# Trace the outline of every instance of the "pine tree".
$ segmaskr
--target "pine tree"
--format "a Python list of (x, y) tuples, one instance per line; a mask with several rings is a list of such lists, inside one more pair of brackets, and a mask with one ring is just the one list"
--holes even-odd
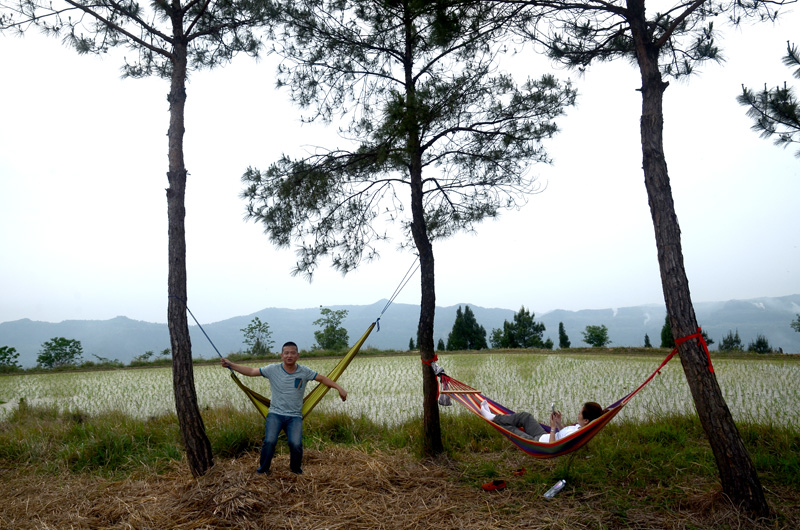
[(565, 331), (565, 328), (563, 322), (560, 322), (558, 331), (559, 335), (559, 349), (569, 349), (571, 344), (569, 339)]
[[(264, 25), (271, 20), (271, 2), (244, 0), (224, 0), (216, 1), (176, 0), (139, 3), (131, 1), (98, 0), (4, 0), (0, 14), (0, 31), (10, 30), (22, 33), (30, 27), (37, 27), (49, 35), (63, 37), (63, 42), (82, 54), (104, 54), (115, 46), (129, 49), (122, 70), (124, 77), (142, 78), (154, 75), (169, 80), (169, 126), (167, 132), (167, 236), (168, 240), (167, 319), (171, 343), (173, 383), (177, 416), (190, 470), (194, 476), (202, 475), (214, 464), (211, 448), (197, 402), (186, 303), (188, 298), (186, 269), (185, 200), (188, 172), (184, 157), (185, 111), (187, 97), (186, 84), (191, 70), (215, 67), (228, 62), (239, 52), (256, 56), (261, 46), (253, 30)], [(120, 103), (135, 105), (135, 101)], [(112, 128), (110, 123), (101, 126)]]
[[(756, 0), (745, 2), (738, 0), (683, 0), (649, 9), (647, 0), (570, 1), (564, 0), (529, 0), (527, 16), (520, 19), (520, 30), (526, 38), (542, 46), (553, 59), (582, 72), (594, 62), (620, 59), (638, 66), (641, 83), (634, 87), (641, 95), (642, 107), (639, 129), (645, 188), (653, 222), (657, 255), (665, 301), (673, 338), (689, 337), (697, 333), (698, 325), (690, 293), (689, 282), (684, 263), (680, 230), (668, 171), (663, 138), (664, 115), (663, 106), (668, 77), (680, 78), (688, 76), (707, 61), (722, 61), (715, 30), (728, 21), (738, 25), (743, 20), (769, 20), (777, 16), (777, 8), (784, 0)], [(701, 423), (708, 439), (717, 464), (723, 491), (734, 503), (743, 507), (756, 517), (768, 517), (770, 512), (759, 477), (736, 426), (714, 373), (708, 369), (706, 353), (699, 340), (687, 340), (680, 345), (681, 364)]]
[(451, 332), (448, 334), (446, 347), (448, 351), (462, 350), (466, 350), (468, 341), (466, 326), (461, 306), (458, 306), (455, 319)]
[(762, 334), (758, 334), (755, 340), (750, 342), (747, 349), (748, 352), (752, 352), (762, 354), (772, 353), (773, 350), (766, 337)]
[(468, 305), (463, 312), (459, 305), (456, 315), (452, 330), (448, 335), (446, 348), (448, 351), (463, 350), (478, 350), (487, 348), (486, 333), (484, 327), (478, 324), (474, 314)]
[[(434, 359), (435, 271), (433, 242), (463, 230), (472, 230), (485, 219), (521, 204), (538, 187), (528, 170), (533, 162), (548, 160), (542, 142), (558, 131), (554, 121), (574, 100), (574, 90), (549, 75), (520, 84), (496, 67), (496, 58), (506, 49), (499, 41), (506, 35), (509, 23), (522, 11), (522, 6), (458, 0), (375, 2), (371, 0), (285, 0), (276, 2), (280, 17), (275, 52), (283, 58), (277, 80), (300, 106), (310, 110), (309, 120), (343, 119), (342, 132), (352, 143), (343, 147), (320, 148), (302, 160), (284, 156), (264, 171), (251, 167), (243, 177), (249, 218), (263, 224), (268, 237), (279, 246), (298, 245), (297, 273), (312, 275), (320, 260), (331, 256), (333, 267), (345, 274), (378, 254), (377, 244), (387, 239), (386, 232), (375, 227), (381, 218), (400, 227), (407, 238), (403, 244), (416, 250), (420, 262), (421, 288), (418, 344), (422, 361)], [(443, 451), (435, 375), (425, 364), (422, 371), (423, 413), (423, 454), (436, 455)]]
[(644, 341), (644, 348), (650, 348), (652, 347), (649, 336), (648, 334), (645, 334)]
[(541, 338), (545, 330), (545, 325), (534, 321), (534, 314), (522, 306), (520, 310), (514, 315), (515, 340), (519, 348), (542, 348), (545, 344)]
[(478, 323), (474, 313), (469, 306), (465, 306), (464, 319), (468, 333), (468, 349), (473, 350), (479, 350), (488, 348), (486, 337), (486, 331), (484, 327)]
[(504, 321), (503, 329), (494, 329), (491, 334), (493, 347), (498, 348), (537, 348), (550, 349), (554, 346), (551, 340), (543, 341), (543, 334), (546, 329), (544, 324), (535, 322), (534, 318), (535, 314), (528, 311), (523, 305), (520, 310), (514, 314), (512, 322)]
[(667, 348), (671, 349), (675, 347), (675, 342), (671, 327), (669, 320), (669, 315), (666, 315), (664, 324), (661, 331), (661, 341), (660, 348)]
[(727, 336), (723, 337), (723, 338), (718, 347), (719, 352), (739, 352), (743, 351), (743, 347), (742, 342), (737, 329), (735, 333), (730, 330)]

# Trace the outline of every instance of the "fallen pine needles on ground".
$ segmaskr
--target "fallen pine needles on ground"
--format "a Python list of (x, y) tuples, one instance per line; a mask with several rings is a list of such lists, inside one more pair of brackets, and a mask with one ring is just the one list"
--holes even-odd
[(504, 452), (479, 455), (492, 460), (497, 470), (506, 470), (507, 489), (487, 493), (462, 472), (462, 464), (445, 458), (434, 461), (420, 461), (405, 450), (367, 452), (355, 448), (331, 447), (324, 450), (306, 450), (303, 476), (288, 474), (288, 455), (276, 456), (272, 474), (265, 477), (254, 472), (259, 453), (253, 451), (236, 458), (220, 459), (206, 475), (194, 480), (183, 463), (168, 472), (123, 480), (114, 480), (90, 475), (69, 473), (56, 477), (31, 468), (3, 469), (0, 485), (0, 528), (19, 529), (176, 529), (185, 530), (214, 529), (416, 529), (426, 530), (636, 528), (797, 528), (799, 524), (797, 492), (770, 492), (771, 502), (779, 504), (783, 512), (773, 520), (764, 522), (749, 521), (723, 498), (714, 482), (674, 484), (670, 488), (684, 488), (683, 501), (671, 504), (660, 503), (633, 491), (627, 503), (609, 502), (609, 495), (618, 495), (618, 488), (601, 489), (567, 488), (552, 500), (543, 499), (541, 485), (527, 477), (537, 469), (529, 464), (527, 476), (513, 477), (511, 467), (520, 465), (518, 455)]
[[(520, 452), (481, 420), (468, 415), (442, 418), (442, 431), (447, 454), (435, 459), (420, 458), (422, 432), (420, 419), (390, 429), (368, 419), (316, 413), (304, 424), (304, 476), (289, 474), (286, 443), (281, 440), (271, 476), (255, 474), (263, 426), (249, 414), (223, 409), (205, 411), (204, 417), (215, 456), (215, 466), (203, 477), (193, 479), (183, 459), (175, 416), (135, 420), (116, 413), (93, 416), (25, 406), (0, 427), (0, 530), (133, 529), (139, 530), (196, 529), (399, 529), (441, 530), (649, 528), (668, 529), (715, 529), (763, 528), (796, 530), (800, 525), (800, 436), (794, 429), (744, 424), (739, 426), (759, 472), (774, 517), (766, 521), (751, 521), (721, 494), (717, 467), (697, 418), (667, 415), (645, 424), (618, 422), (609, 426), (588, 445), (566, 457), (538, 461)], [(559, 479), (565, 479), (568, 485), (552, 500), (543, 499), (544, 492)], [(507, 487), (498, 491), (483, 491), (482, 483), (503, 479)]]

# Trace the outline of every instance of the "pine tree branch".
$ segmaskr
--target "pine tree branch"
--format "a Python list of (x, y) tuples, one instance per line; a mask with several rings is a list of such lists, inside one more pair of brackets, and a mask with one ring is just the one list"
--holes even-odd
[[(92, 8), (85, 6), (74, 0), (63, 0), (75, 8), (91, 16), (99, 21), (108, 28), (125, 36), (135, 43), (166, 58), (171, 59), (172, 53), (164, 49), (154, 45), (135, 35), (118, 24), (105, 17), (102, 16)], [(114, 11), (122, 13), (124, 17), (135, 22), (149, 34), (155, 35), (166, 42), (174, 45), (173, 39), (160, 32), (156, 28), (145, 22), (139, 17), (122, 8), (118, 3), (113, 0), (108, 1)]]

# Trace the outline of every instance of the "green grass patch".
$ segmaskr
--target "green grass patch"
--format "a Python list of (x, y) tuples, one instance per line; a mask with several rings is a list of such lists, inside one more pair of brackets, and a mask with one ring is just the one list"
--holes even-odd
[[(707, 484), (711, 487), (718, 482), (717, 469), (703, 430), (696, 418), (674, 416), (642, 424), (611, 423), (586, 446), (571, 455), (554, 459), (535, 459), (524, 454), (483, 421), (470, 415), (447, 415), (441, 421), (443, 444), (459, 481), (474, 484), (497, 478), (519, 480), (542, 492), (560, 478), (566, 479), (570, 488), (601, 491), (616, 491), (620, 500), (609, 500), (622, 515), (631, 495), (660, 505), (679, 495), (688, 484)], [(47, 473), (73, 472), (118, 478), (168, 469), (184, 457), (176, 418), (173, 414), (138, 421), (114, 412), (90, 417), (79, 413), (61, 413), (54, 407), (31, 407), (23, 401), (0, 427), (0, 466), (31, 466)], [(305, 447), (322, 450), (335, 445), (356, 447), (364, 451), (405, 449), (421, 457), (423, 444), (422, 422), (419, 418), (391, 428), (364, 417), (353, 418), (343, 414), (314, 413), (305, 420), (304, 431)], [(800, 487), (800, 432), (758, 425), (738, 426), (765, 487), (793, 489)], [(219, 408), (202, 412), (214, 455), (218, 458), (232, 458), (259, 450), (263, 435), (263, 420), (256, 413)], [(522, 477), (512, 477), (510, 472), (525, 466), (529, 471)]]
[(258, 415), (250, 411), (246, 413), (232, 408), (218, 408), (209, 410), (203, 412), (203, 416), (207, 434), (212, 447), (212, 454), (222, 457), (235, 457), (260, 447), (263, 436), (263, 423)]
[(120, 477), (129, 476), (140, 471), (157, 471), (182, 458), (177, 422), (174, 416), (167, 416), (145, 420), (134, 420), (124, 415), (112, 412), (90, 417), (75, 412), (67, 413), (60, 412), (54, 407), (29, 406), (21, 399), (20, 404), (7, 421), (0, 424), (0, 460), (16, 465), (33, 466), (43, 471), (57, 473), (65, 470), (76, 473), (89, 472), (108, 477)]

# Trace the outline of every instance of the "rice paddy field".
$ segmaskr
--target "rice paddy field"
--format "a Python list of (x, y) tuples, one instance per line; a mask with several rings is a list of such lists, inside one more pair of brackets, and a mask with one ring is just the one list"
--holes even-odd
[[(583, 402), (590, 400), (609, 405), (634, 389), (656, 369), (662, 360), (659, 356), (551, 353), (471, 353), (467, 354), (441, 354), (439, 363), (449, 375), (474, 387), (493, 399), (515, 410), (527, 410), (539, 417), (546, 417), (552, 402), (571, 420)], [(0, 378), (0, 422), (23, 400), (32, 405), (57, 406), (60, 410), (90, 414), (118, 411), (135, 418), (157, 417), (175, 411), (170, 367), (157, 368), (19, 375)], [(765, 358), (714, 358), (714, 367), (721, 388), (736, 421), (771, 426), (785, 426), (800, 430), (800, 363), (781, 357)], [(368, 418), (388, 426), (398, 425), (420, 415), (422, 401), (419, 356), (356, 357), (339, 381), (349, 392), (348, 400), (343, 404), (334, 393), (329, 393), (318, 406), (318, 410)], [(694, 407), (680, 362), (676, 357), (630, 403), (615, 421), (641, 422), (667, 415), (694, 415)], [(253, 407), (231, 380), (228, 371), (218, 365), (197, 365), (194, 371), (199, 404), (202, 409), (222, 406), (245, 410)], [(323, 374), (334, 366), (336, 359), (309, 359), (299, 361)], [(269, 386), (265, 379), (240, 377), (246, 385), (268, 396)], [(466, 414), (458, 405), (442, 409), (442, 414)]]

